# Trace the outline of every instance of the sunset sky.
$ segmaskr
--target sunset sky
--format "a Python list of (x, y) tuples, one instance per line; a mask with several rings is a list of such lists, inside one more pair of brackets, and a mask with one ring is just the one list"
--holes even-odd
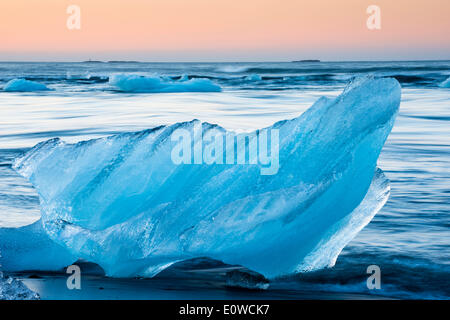
[[(180, 61), (268, 61), (302, 59), (345, 60), (450, 59), (450, 0), (444, 0), (269, 0), (16, 0), (0, 0), (0, 60), (76, 61), (90, 59), (103, 60)], [(381, 8), (381, 30), (367, 30), (366, 21), (369, 16), (366, 12), (367, 7), (374, 4)], [(78, 5), (81, 9), (81, 30), (70, 30), (65, 26), (69, 15), (65, 12), (69, 5)]]

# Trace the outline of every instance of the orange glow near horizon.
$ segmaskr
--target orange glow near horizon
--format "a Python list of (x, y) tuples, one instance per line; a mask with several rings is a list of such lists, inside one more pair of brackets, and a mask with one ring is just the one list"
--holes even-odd
[[(8, 53), (48, 53), (52, 54), (110, 52), (172, 52), (176, 53), (195, 52), (204, 56), (208, 54), (231, 55), (236, 53), (279, 52), (307, 53), (337, 51), (350, 53), (354, 50), (382, 52), (389, 49), (392, 53), (396, 50), (434, 50), (438, 53), (450, 55), (450, 18), (450, 0), (316, 0), (312, 1), (288, 0), (147, 0), (0, 0), (0, 57), (8, 57)], [(382, 28), (378, 31), (371, 31), (366, 28), (367, 13), (366, 8), (372, 3), (381, 7)], [(67, 7), (74, 4), (81, 8), (81, 30), (70, 30), (66, 28)]]

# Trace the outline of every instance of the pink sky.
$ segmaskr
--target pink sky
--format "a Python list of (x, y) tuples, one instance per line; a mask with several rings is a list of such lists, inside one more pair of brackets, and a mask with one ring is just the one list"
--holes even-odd
[[(275, 60), (318, 58), (327, 60), (376, 59), (450, 59), (450, 0), (444, 0), (278, 0), (39, 0), (1, 0), (0, 5), (0, 60), (49, 60), (122, 59), (166, 61)], [(381, 8), (381, 30), (371, 31), (366, 28), (366, 8), (373, 3)], [(69, 30), (66, 26), (67, 15), (66, 8), (73, 3), (81, 8), (81, 30)]]

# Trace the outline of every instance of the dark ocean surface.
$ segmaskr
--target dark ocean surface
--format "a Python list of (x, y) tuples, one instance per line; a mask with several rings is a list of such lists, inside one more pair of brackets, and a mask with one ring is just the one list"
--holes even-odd
[[(391, 195), (386, 205), (342, 252), (333, 268), (310, 273), (294, 275), (275, 281), (271, 287), (277, 289), (275, 298), (292, 291), (371, 295), (398, 298), (450, 298), (450, 89), (442, 85), (450, 75), (450, 61), (422, 61), (416, 62), (226, 63), (147, 63), (125, 62), (47, 63), (0, 63), (0, 227), (17, 227), (29, 224), (39, 219), (39, 199), (34, 189), (10, 167), (13, 159), (37, 143), (55, 137), (71, 142), (106, 136), (116, 133), (139, 130), (176, 122), (197, 119), (219, 124), (228, 129), (245, 131), (268, 126), (277, 121), (298, 116), (322, 96), (335, 97), (353, 77), (366, 74), (384, 77), (395, 77), (402, 85), (402, 101), (397, 121), (377, 163), (391, 181)], [(134, 74), (161, 77), (167, 81), (184, 81), (204, 77), (221, 88), (221, 92), (138, 93), (121, 91), (110, 84), (109, 79), (113, 74)], [(39, 92), (7, 92), (3, 90), (7, 82), (17, 77), (41, 83), (52, 90)], [(366, 285), (368, 265), (379, 265), (381, 272), (381, 290), (369, 290)], [(178, 293), (172, 282), (170, 298), (176, 298)], [(216, 296), (233, 299), (233, 292)], [(269, 290), (264, 297), (271, 298)]]

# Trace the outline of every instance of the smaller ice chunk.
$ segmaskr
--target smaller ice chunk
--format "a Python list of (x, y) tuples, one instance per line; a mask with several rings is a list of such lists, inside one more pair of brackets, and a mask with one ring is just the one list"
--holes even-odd
[(439, 87), (444, 88), (450, 88), (450, 77), (447, 78), (447, 79), (440, 84), (439, 83)]
[(248, 76), (245, 78), (247, 81), (261, 81), (262, 79), (263, 78), (259, 75), (257, 74), (253, 74)]
[(48, 87), (43, 84), (36, 82), (28, 80), (22, 79), (13, 79), (6, 84), (4, 88), (4, 91), (13, 92), (27, 92), (42, 91), (46, 91), (50, 90)]
[(39, 299), (39, 295), (29, 289), (20, 281), (10, 277), (4, 277), (0, 270), (0, 300), (34, 300)]
[(90, 80), (92, 76), (91, 75), (87, 70), (84, 74), (78, 74), (70, 72), (66, 72), (66, 79), (69, 80)]
[(221, 72), (230, 73), (236, 73), (245, 72), (251, 69), (251, 66), (243, 65), (225, 65), (218, 68), (217, 71)]
[(117, 74), (110, 77), (109, 83), (120, 91), (134, 93), (162, 93), (185, 92), (220, 92), (221, 90), (220, 86), (219, 86), (208, 79), (195, 79), (187, 80), (184, 78), (180, 81), (175, 81), (168, 79), (164, 79), (158, 76), (144, 76), (133, 74)]

